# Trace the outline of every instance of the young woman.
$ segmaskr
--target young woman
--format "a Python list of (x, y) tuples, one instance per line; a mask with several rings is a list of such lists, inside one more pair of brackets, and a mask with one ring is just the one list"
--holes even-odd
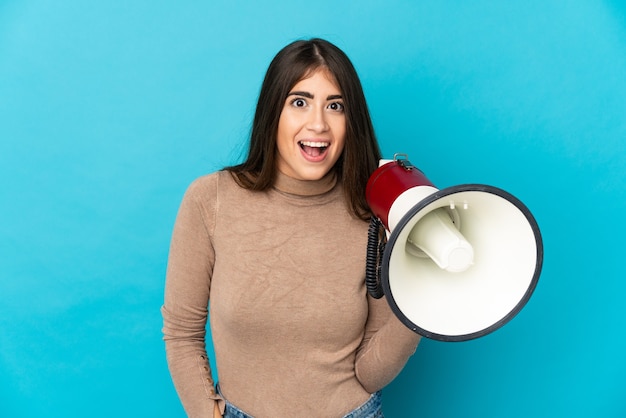
[[(259, 96), (247, 158), (243, 163), (197, 179), (186, 191), (175, 223), (168, 264), (163, 315), (167, 357), (171, 375), (185, 410), (190, 417), (382, 417), (380, 390), (398, 374), (416, 348), (420, 338), (395, 318), (385, 300), (368, 297), (364, 280), (369, 211), (365, 198), (365, 185), (381, 157), (358, 75), (347, 56), (335, 45), (320, 39), (293, 42), (279, 52), (269, 66)], [(211, 371), (205, 348), (205, 325), (209, 316), (218, 373)]]

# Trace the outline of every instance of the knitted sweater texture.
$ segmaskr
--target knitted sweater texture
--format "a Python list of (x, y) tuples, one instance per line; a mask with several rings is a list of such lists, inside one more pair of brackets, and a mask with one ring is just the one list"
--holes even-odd
[[(226, 399), (256, 418), (305, 417), (340, 417), (367, 400), (370, 394), (384, 387), (398, 374), (416, 348), (419, 338), (396, 319), (384, 299), (374, 300), (367, 295), (364, 279), (368, 223), (350, 216), (341, 187), (332, 174), (318, 181), (299, 181), (279, 174), (275, 187), (266, 192), (249, 191), (239, 187), (228, 172), (217, 172), (198, 179), (189, 187), (182, 201), (174, 227), (168, 263), (164, 304), (162, 310), (167, 358), (173, 381), (185, 410), (190, 417), (212, 417), (214, 402), (223, 410), (223, 399), (214, 391), (217, 381)], [(217, 370), (211, 370), (206, 349), (206, 330), (208, 317)]]

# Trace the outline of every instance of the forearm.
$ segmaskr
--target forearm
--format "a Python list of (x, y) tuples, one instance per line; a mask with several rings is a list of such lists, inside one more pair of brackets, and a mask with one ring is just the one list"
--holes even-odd
[(409, 329), (391, 314), (384, 324), (374, 333), (364, 341), (364, 345), (357, 355), (355, 366), (356, 376), (365, 389), (370, 393), (376, 392), (391, 382), (400, 372), (410, 357), (415, 351), (420, 340), (420, 336)]
[(173, 320), (165, 307), (163, 308), (164, 326), (163, 331), (168, 365), (173, 382), (184, 409), (189, 417), (210, 417), (218, 398), (214, 389), (214, 382), (206, 352), (204, 327), (195, 331), (175, 325), (177, 321)]

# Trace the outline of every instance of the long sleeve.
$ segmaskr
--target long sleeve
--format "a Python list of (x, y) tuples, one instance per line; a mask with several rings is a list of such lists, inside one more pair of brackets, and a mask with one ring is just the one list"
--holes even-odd
[[(187, 191), (180, 206), (173, 231), (167, 268), (164, 304), (162, 308), (164, 339), (168, 364), (173, 381), (184, 408), (189, 417), (212, 417), (214, 403), (219, 399), (214, 390), (214, 383), (207, 356), (205, 343), (207, 316), (207, 311), (214, 258), (214, 253), (210, 238), (210, 232), (214, 225), (213, 208), (206, 208), (207, 200), (201, 201), (198, 197), (200, 193), (211, 193), (206, 187), (206, 182), (201, 186), (197, 183), (192, 184)], [(216, 182), (209, 182), (210, 186), (216, 187)]]
[(368, 392), (373, 393), (381, 389), (393, 380), (400, 372), (410, 357), (415, 351), (421, 337), (409, 329), (394, 315), (385, 299), (375, 299), (368, 296), (369, 313), (363, 341), (357, 353), (355, 368), (357, 377), (362, 385)]

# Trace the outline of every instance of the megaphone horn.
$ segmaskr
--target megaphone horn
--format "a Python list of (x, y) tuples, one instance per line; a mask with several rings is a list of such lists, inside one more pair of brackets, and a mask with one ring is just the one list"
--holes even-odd
[(408, 161), (406, 154), (395, 154), (393, 160), (381, 160), (380, 166), (369, 178), (366, 189), (366, 199), (373, 214), (368, 239), (366, 274), (366, 284), (370, 295), (376, 298), (385, 296), (394, 314), (410, 329), (428, 338), (443, 341), (463, 341), (487, 335), (510, 321), (527, 303), (536, 287), (541, 270), (543, 258), (542, 238), (536, 221), (526, 206), (514, 196), (496, 187), (478, 184), (459, 185), (440, 190), (418, 169)]

